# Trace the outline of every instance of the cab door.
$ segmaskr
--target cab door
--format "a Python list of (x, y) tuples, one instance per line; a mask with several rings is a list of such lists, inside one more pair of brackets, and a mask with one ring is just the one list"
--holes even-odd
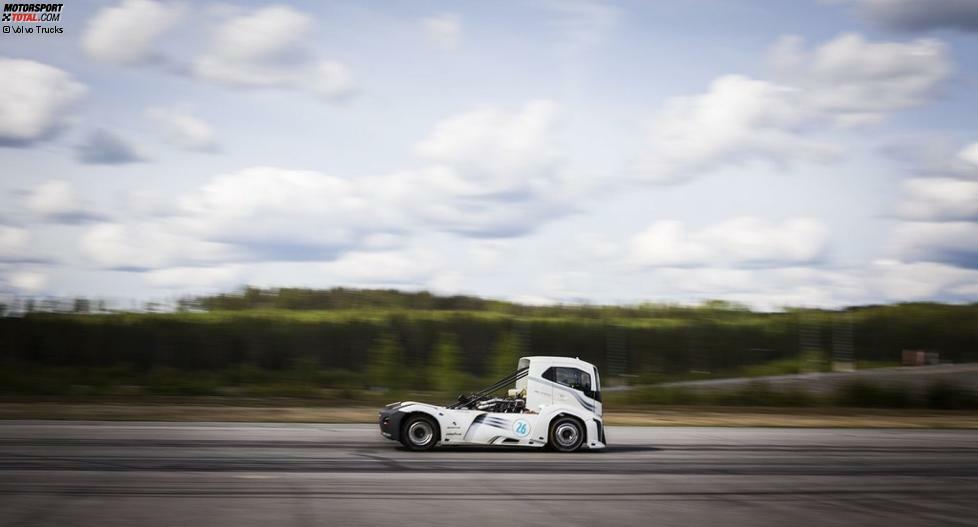
[(555, 404), (561, 404), (573, 407), (576, 406), (588, 411), (595, 411), (595, 405), (592, 398), (593, 391), (591, 374), (575, 367), (566, 367), (556, 366), (550, 368), (543, 374), (544, 378), (553, 382), (558, 386), (553, 387), (553, 399)]
[(571, 406), (578, 406), (576, 400), (568, 390), (556, 388), (554, 390), (554, 404), (561, 404)]
[(554, 401), (554, 388), (549, 383), (543, 382), (532, 377), (527, 377), (526, 394), (526, 408), (533, 412), (541, 412), (541, 407), (552, 405)]

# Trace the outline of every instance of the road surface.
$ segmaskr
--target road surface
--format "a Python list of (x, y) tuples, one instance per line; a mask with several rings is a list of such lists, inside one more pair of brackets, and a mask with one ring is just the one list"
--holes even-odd
[(380, 437), (372, 425), (345, 425), (1, 421), (0, 436), (0, 526), (223, 526), (536, 525), (725, 525), (974, 525), (978, 516), (978, 430), (907, 430), (688, 428), (608, 428), (611, 449), (598, 453), (560, 454), (533, 450), (445, 449), (427, 453), (411, 453)]

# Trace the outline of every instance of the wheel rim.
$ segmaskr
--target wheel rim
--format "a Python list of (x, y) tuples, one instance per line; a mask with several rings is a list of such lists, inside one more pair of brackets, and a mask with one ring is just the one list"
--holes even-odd
[(558, 444), (562, 447), (572, 447), (576, 445), (579, 439), (580, 432), (577, 426), (571, 423), (562, 423), (555, 429), (555, 437)]
[(423, 446), (428, 444), (432, 440), (434, 433), (432, 426), (427, 421), (420, 420), (410, 424), (408, 431), (408, 435), (412, 443), (418, 446)]

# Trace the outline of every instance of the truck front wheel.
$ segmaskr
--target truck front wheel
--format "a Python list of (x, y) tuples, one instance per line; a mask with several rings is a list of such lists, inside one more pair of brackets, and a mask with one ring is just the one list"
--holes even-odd
[(571, 452), (575, 451), (580, 447), (584, 440), (584, 430), (578, 420), (568, 417), (561, 417), (553, 421), (550, 426), (549, 445), (555, 450), (562, 452)]
[(405, 420), (400, 438), (403, 445), (411, 450), (420, 451), (430, 450), (436, 445), (438, 436), (437, 429), (437, 425), (433, 419), (424, 415), (412, 415)]

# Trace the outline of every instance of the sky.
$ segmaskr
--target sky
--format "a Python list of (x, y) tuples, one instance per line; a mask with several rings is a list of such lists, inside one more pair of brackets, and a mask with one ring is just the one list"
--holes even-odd
[(467, 2), (298, 2), (67, 1), (57, 22), (3, 22), (3, 26), (60, 28), (60, 32), (0, 33), (0, 298), (56, 296), (141, 301), (229, 291), (247, 284), (264, 287), (378, 287), (478, 295), (536, 304), (734, 301), (759, 309), (914, 301), (975, 302), (978, 290), (978, 0), (881, 0), (602, 2), (596, 0)]

